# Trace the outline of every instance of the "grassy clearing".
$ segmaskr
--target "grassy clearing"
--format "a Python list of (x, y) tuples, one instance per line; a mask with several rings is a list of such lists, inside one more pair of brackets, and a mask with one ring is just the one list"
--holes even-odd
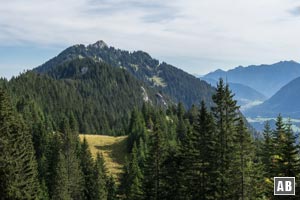
[(97, 152), (102, 153), (103, 156), (105, 160), (107, 169), (110, 174), (114, 176), (118, 181), (119, 179), (123, 169), (124, 161), (125, 163), (125, 158), (127, 155), (127, 146), (126, 139), (127, 141), (127, 136), (115, 137), (111, 136), (97, 135), (80, 135), (80, 139), (83, 140), (84, 136), (86, 138), (93, 156), (95, 158)]
[(165, 87), (167, 86), (163, 79), (161, 77), (157, 76), (154, 76), (149, 79), (154, 82), (155, 85)]

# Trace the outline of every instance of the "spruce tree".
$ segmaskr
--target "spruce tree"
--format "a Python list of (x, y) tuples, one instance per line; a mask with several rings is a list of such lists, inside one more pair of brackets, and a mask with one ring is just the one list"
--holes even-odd
[(115, 183), (114, 178), (111, 176), (110, 176), (107, 181), (106, 185), (107, 189), (107, 200), (115, 200), (119, 199), (117, 197), (117, 187)]
[(216, 172), (218, 175), (215, 182), (216, 184), (215, 188), (216, 198), (219, 199), (227, 199), (234, 198), (233, 195), (234, 195), (233, 190), (235, 186), (231, 185), (233, 183), (231, 173), (235, 170), (230, 168), (231, 160), (234, 156), (234, 140), (236, 135), (235, 130), (235, 125), (238, 119), (238, 107), (235, 100), (233, 100), (233, 95), (230, 90), (228, 84), (224, 85), (224, 83), (221, 78), (217, 86), (216, 92), (212, 98), (215, 104), (212, 108), (212, 110), (215, 120), (217, 130), (216, 133), (216, 140), (217, 138), (216, 147)]
[(98, 153), (97, 154), (94, 167), (94, 180), (96, 184), (96, 194), (95, 199), (101, 199), (106, 200), (107, 198), (107, 188), (106, 186), (107, 182), (106, 169), (104, 160), (102, 155)]
[(147, 157), (146, 164), (144, 172), (144, 180), (143, 187), (144, 199), (147, 200), (159, 200), (161, 196), (162, 190), (161, 183), (162, 179), (161, 174), (161, 166), (164, 159), (164, 150), (163, 146), (164, 142), (163, 140), (162, 133), (160, 125), (159, 116), (157, 116), (157, 118), (154, 124), (154, 130), (149, 139), (149, 151)]
[(91, 154), (86, 138), (84, 137), (83, 141), (81, 145), (80, 162), (81, 167), (83, 175), (84, 183), (84, 187), (83, 191), (84, 197), (83, 199), (90, 200), (96, 199), (96, 182), (94, 179), (94, 169), (93, 164), (94, 166), (94, 161)]
[(284, 176), (290, 177), (294, 177), (298, 176), (300, 171), (299, 169), (300, 165), (299, 154), (299, 146), (296, 144), (297, 138), (292, 129), (292, 125), (290, 121), (290, 119), (286, 125), (286, 129), (284, 137), (283, 137), (281, 142), (283, 143), (281, 151), (281, 157), (280, 161), (281, 165), (281, 172), (282, 172)]
[(207, 110), (205, 106), (204, 102), (201, 102), (201, 107), (198, 113), (197, 117), (193, 123), (193, 127), (189, 127), (188, 133), (185, 139), (181, 143), (181, 162), (180, 166), (181, 172), (181, 195), (182, 199), (214, 199), (214, 183), (216, 176), (214, 169), (214, 164), (215, 152), (214, 148), (215, 144), (215, 140), (214, 131), (215, 127), (212, 116)]
[(52, 200), (70, 200), (72, 199), (71, 196), (69, 189), (69, 185), (67, 168), (66, 167), (67, 165), (65, 156), (63, 153), (59, 152), (58, 160), (57, 162), (55, 174), (52, 174), (53, 177), (54, 175), (54, 182), (52, 194)]
[[(233, 188), (233, 193), (236, 199), (246, 199), (253, 198), (257, 199), (262, 196), (255, 196), (260, 194), (255, 190), (258, 190), (257, 185), (263, 181), (262, 177), (257, 177), (258, 171), (258, 166), (255, 162), (255, 154), (253, 142), (252, 138), (247, 129), (242, 118), (240, 118), (237, 125), (237, 129), (234, 149), (235, 153), (231, 163), (232, 180), (234, 184), (232, 184)], [(257, 180), (253, 180), (255, 176)]]
[(216, 166), (214, 165), (215, 163), (214, 159), (216, 155), (215, 152), (216, 141), (215, 132), (215, 125), (213, 120), (213, 116), (209, 113), (205, 105), (204, 101), (202, 101), (201, 104), (197, 120), (194, 124), (194, 133), (193, 131), (195, 141), (193, 146), (197, 151), (195, 162), (198, 162), (198, 171), (199, 171), (198, 175), (194, 175), (197, 177), (197, 184), (196, 184), (199, 188), (199, 190), (194, 192), (194, 199), (214, 199), (214, 182), (216, 178), (216, 174), (214, 170)]
[(80, 161), (78, 157), (78, 146), (79, 138), (77, 133), (72, 132), (69, 123), (67, 119), (63, 119), (60, 126), (60, 131), (63, 133), (62, 152), (64, 155), (66, 160), (66, 164), (68, 183), (68, 191), (72, 199), (81, 199), (82, 197), (83, 183), (83, 177), (82, 172), (80, 166)]
[(195, 190), (199, 191), (199, 187), (194, 185), (199, 177), (198, 174), (200, 174), (200, 169), (199, 162), (200, 161), (196, 160), (199, 152), (196, 148), (194, 143), (196, 140), (195, 136), (192, 131), (192, 127), (188, 126), (187, 134), (181, 142), (180, 149), (180, 153), (179, 155), (181, 160), (179, 169), (180, 171), (180, 184), (178, 189), (180, 190), (180, 199), (184, 199), (189, 200), (193, 199), (193, 197)]
[(31, 135), (28, 131), (21, 118), (17, 115), (10, 102), (10, 100), (6, 92), (0, 88), (0, 163), (0, 196), (4, 199), (35, 199), (39, 198), (39, 192), (40, 190), (38, 178), (37, 164)]
[(272, 166), (273, 164), (272, 168), (271, 173), (273, 177), (275, 176), (279, 176), (284, 175), (284, 172), (282, 170), (282, 163), (281, 161), (285, 158), (281, 157), (283, 156), (283, 152), (286, 134), (286, 128), (285, 124), (281, 115), (279, 115), (276, 120), (276, 124), (275, 122), (276, 127), (272, 134), (273, 138), (273, 143)]
[(138, 147), (139, 145), (140, 139), (141, 137), (144, 141), (148, 140), (146, 138), (146, 129), (144, 119), (141, 113), (135, 108), (132, 112), (129, 126), (128, 133), (129, 133), (128, 140), (127, 145), (128, 143), (128, 151), (131, 152), (134, 143), (137, 143)]
[(274, 150), (273, 143), (272, 132), (269, 121), (268, 120), (265, 124), (263, 132), (263, 136), (262, 153), (262, 161), (264, 165), (265, 171), (267, 176), (270, 177), (272, 176), (271, 171), (272, 173), (272, 154), (274, 153), (273, 150)]
[[(57, 133), (53, 133), (49, 134), (49, 143), (46, 155), (48, 164), (47, 165), (46, 175), (45, 178), (45, 182), (48, 189), (48, 193), (51, 199), (55, 192), (56, 182), (56, 175), (58, 167), (58, 163), (63, 161), (61, 156), (60, 158), (60, 154), (62, 154), (61, 150), (62, 144), (62, 138), (61, 133), (55, 132)], [(60, 163), (61, 165), (63, 164), (61, 163)]]
[(129, 171), (127, 183), (128, 184), (126, 190), (126, 199), (131, 200), (141, 200), (143, 195), (142, 186), (143, 176), (141, 170), (139, 166), (138, 157), (138, 151), (136, 143), (134, 143), (134, 144), (131, 156), (131, 161), (129, 164)]

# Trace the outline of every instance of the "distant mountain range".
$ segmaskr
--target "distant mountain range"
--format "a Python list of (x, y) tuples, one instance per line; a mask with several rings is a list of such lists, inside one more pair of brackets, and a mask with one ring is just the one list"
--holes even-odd
[[(264, 95), (252, 88), (249, 88), (251, 87), (238, 83), (234, 83), (230, 82), (228, 83), (230, 87), (230, 88), (235, 95), (234, 98), (235, 99), (238, 101), (238, 105), (242, 106), (241, 107), (241, 111), (245, 110), (257, 104), (259, 104), (266, 100), (267, 99)], [(213, 86), (216, 87), (218, 81), (214, 79), (210, 78), (203, 77), (199, 79), (201, 79), (204, 80), (209, 83)]]
[(273, 95), (282, 87), (294, 79), (300, 76), (300, 64), (294, 61), (283, 61), (270, 65), (253, 65), (246, 67), (240, 66), (231, 70), (225, 71), (219, 69), (204, 76), (204, 78), (209, 78), (217, 80), (221, 77), (229, 82), (238, 83), (245, 85), (254, 89), (269, 98)]
[(262, 117), (272, 117), (276, 116), (280, 113), (285, 117), (300, 118), (300, 77), (293, 80), (283, 87), (274, 95), (269, 99), (262, 104), (254, 107), (250, 109), (245, 112), (246, 116), (255, 117), (259, 116)]
[(231, 70), (225, 71), (219, 69), (204, 76), (200, 79), (205, 80), (215, 86), (215, 80), (222, 78), (228, 81), (231, 89), (235, 94), (235, 98), (241, 106), (241, 110), (245, 117), (248, 119), (249, 123), (259, 131), (262, 131), (265, 120), (271, 120), (271, 125), (274, 125), (275, 119), (280, 113), (287, 120), (288, 117), (292, 118), (293, 130), (299, 133), (300, 129), (299, 126), (300, 124), (298, 120), (300, 117), (300, 64), (294, 61), (282, 61), (277, 63), (269, 65), (253, 65), (246, 67), (240, 66)]

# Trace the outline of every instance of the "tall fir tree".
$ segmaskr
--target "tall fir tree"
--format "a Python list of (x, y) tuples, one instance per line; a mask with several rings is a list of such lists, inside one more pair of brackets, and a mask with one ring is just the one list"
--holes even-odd
[(264, 126), (263, 135), (263, 140), (261, 156), (262, 156), (262, 161), (264, 165), (265, 171), (267, 176), (270, 177), (274, 175), (272, 173), (271, 175), (272, 169), (272, 162), (273, 146), (273, 141), (272, 132), (269, 121), (267, 121)]
[(94, 168), (94, 180), (96, 183), (96, 194), (95, 199), (101, 199), (106, 200), (108, 195), (107, 192), (107, 182), (106, 169), (104, 159), (102, 155), (98, 153), (97, 152)]
[(64, 154), (66, 161), (66, 165), (68, 182), (67, 187), (68, 185), (68, 191), (72, 199), (81, 199), (82, 197), (83, 183), (83, 177), (82, 172), (80, 166), (80, 161), (78, 157), (78, 149), (79, 137), (77, 133), (72, 132), (72, 130), (67, 119), (63, 119), (60, 126), (60, 131), (63, 133), (62, 152)]
[(285, 158), (281, 157), (283, 156), (282, 151), (284, 147), (284, 143), (286, 132), (286, 128), (285, 124), (281, 115), (279, 115), (276, 120), (276, 124), (275, 122), (276, 127), (272, 134), (273, 140), (273, 153), (271, 157), (272, 161), (272, 169), (271, 173), (273, 177), (276, 176), (280, 176), (284, 174), (284, 173), (282, 170), (282, 163), (281, 161)]
[(51, 174), (54, 176), (54, 182), (52, 193), (52, 200), (70, 200), (72, 199), (71, 196), (68, 185), (69, 185), (67, 170), (66, 166), (67, 166), (65, 155), (63, 153), (59, 152), (58, 159), (56, 167), (55, 174)]
[(143, 187), (144, 199), (147, 200), (157, 200), (161, 199), (162, 189), (161, 184), (162, 180), (161, 173), (161, 166), (164, 159), (164, 139), (163, 139), (159, 116), (157, 116), (157, 118), (154, 124), (154, 130), (149, 139), (149, 149), (147, 157), (146, 164), (144, 172), (144, 178)]
[(40, 190), (38, 178), (37, 164), (31, 135), (28, 131), (27, 127), (24, 125), (23, 121), (13, 108), (9, 98), (6, 92), (0, 88), (0, 163), (0, 196), (4, 199), (38, 199), (40, 194)]
[(134, 144), (131, 155), (131, 159), (129, 163), (128, 170), (129, 170), (127, 179), (126, 194), (126, 199), (131, 200), (141, 200), (142, 198), (143, 193), (142, 189), (143, 177), (142, 172), (139, 166), (138, 157), (138, 149), (136, 143), (134, 143)]
[(117, 194), (117, 187), (114, 179), (113, 176), (109, 176), (111, 177), (108, 177), (106, 185), (107, 189), (107, 200), (116, 200), (118, 199)]
[(232, 159), (231, 166), (234, 170), (233, 169), (231, 174), (233, 183), (233, 192), (236, 199), (258, 199), (263, 197), (259, 190), (263, 181), (263, 177), (259, 173), (261, 172), (259, 166), (260, 166), (255, 159), (255, 154), (253, 140), (246, 127), (245, 128), (244, 119), (240, 118), (237, 125), (237, 129), (234, 149), (236, 153)]
[(197, 184), (200, 189), (194, 193), (194, 199), (214, 199), (214, 190), (211, 188), (214, 188), (214, 182), (216, 178), (216, 174), (214, 170), (216, 168), (214, 159), (216, 155), (215, 148), (216, 145), (215, 128), (213, 117), (208, 111), (205, 105), (204, 101), (202, 101), (201, 104), (197, 120), (194, 126), (194, 138), (195, 136), (194, 146), (197, 151), (197, 156), (196, 161), (198, 161), (199, 172), (198, 177)]
[(144, 139), (143, 140), (143, 141), (147, 141), (146, 134), (146, 128), (144, 119), (141, 112), (140, 113), (136, 107), (132, 112), (129, 126), (128, 131), (129, 134), (128, 139), (128, 151), (131, 152), (134, 143), (136, 143), (139, 147), (140, 138)]
[(216, 150), (217, 154), (216, 161), (216, 171), (218, 174), (216, 181), (216, 185), (215, 189), (216, 195), (216, 199), (228, 199), (233, 198), (234, 192), (233, 194), (232, 190), (235, 186), (232, 186), (231, 174), (233, 169), (230, 168), (231, 159), (234, 157), (234, 149), (235, 125), (238, 118), (238, 107), (235, 100), (233, 100), (233, 95), (229, 89), (228, 83), (225, 85), (222, 79), (220, 79), (215, 93), (212, 98), (215, 104), (212, 108), (212, 110), (215, 120), (217, 130), (216, 133), (217, 143)]
[(180, 190), (180, 199), (184, 199), (189, 200), (193, 199), (193, 197), (195, 190), (199, 191), (199, 190), (198, 186), (194, 187), (197, 181), (197, 178), (199, 178), (200, 170), (200, 166), (198, 160), (196, 160), (197, 157), (199, 152), (197, 150), (194, 143), (196, 140), (195, 136), (193, 133), (191, 126), (188, 126), (187, 134), (186, 135), (183, 139), (180, 144), (180, 159), (181, 161), (179, 166), (180, 172), (180, 184), (178, 190)]
[(84, 187), (83, 192), (84, 196), (83, 199), (88, 200), (92, 200), (96, 199), (96, 190), (97, 190), (96, 186), (96, 182), (94, 179), (94, 169), (93, 164), (94, 166), (94, 161), (91, 154), (86, 138), (84, 137), (83, 141), (81, 145), (80, 162), (81, 167), (83, 175), (84, 183)]

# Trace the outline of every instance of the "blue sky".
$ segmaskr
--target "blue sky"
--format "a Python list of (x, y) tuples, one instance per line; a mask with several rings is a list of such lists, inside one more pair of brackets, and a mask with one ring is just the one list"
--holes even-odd
[(227, 69), (240, 65), (272, 63), (282, 60), (300, 60), (300, 0), (175, 0), (171, 1), (151, 0), (34, 0), (20, 0), (8, 1), (0, 0), (1, 4), (0, 11), (0, 76), (10, 77), (18, 74), (26, 69), (30, 69), (39, 65), (51, 58), (67, 47), (74, 44), (89, 44), (103, 39), (108, 45), (132, 51), (137, 50), (143, 50), (149, 53), (154, 57), (167, 62), (193, 74), (205, 74), (218, 68)]

